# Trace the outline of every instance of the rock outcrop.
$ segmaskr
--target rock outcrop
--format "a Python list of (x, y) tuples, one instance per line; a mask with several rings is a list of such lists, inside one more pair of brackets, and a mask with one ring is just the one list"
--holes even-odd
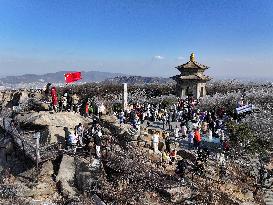
[(20, 114), (16, 116), (15, 120), (20, 123), (21, 127), (26, 127), (30, 128), (37, 127), (46, 127), (48, 130), (48, 141), (49, 143), (64, 142), (65, 133), (64, 129), (66, 126), (70, 132), (74, 132), (74, 128), (80, 123), (87, 125), (90, 123), (90, 120), (78, 114), (76, 114), (72, 112), (61, 112), (57, 113), (49, 112), (30, 112), (28, 113)]
[(76, 196), (76, 189), (74, 185), (75, 179), (75, 164), (74, 157), (68, 156), (69, 155), (64, 155), (61, 163), (60, 166), (59, 172), (56, 179), (58, 183), (58, 187), (63, 196), (71, 197)]

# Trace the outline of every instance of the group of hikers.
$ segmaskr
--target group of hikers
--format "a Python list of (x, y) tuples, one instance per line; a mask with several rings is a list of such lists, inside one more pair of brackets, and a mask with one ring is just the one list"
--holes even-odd
[(105, 107), (103, 103), (101, 103), (97, 102), (94, 98), (92, 99), (87, 97), (83, 98), (80, 98), (80, 96), (72, 91), (72, 89), (70, 88), (66, 90), (62, 93), (57, 91), (57, 88), (49, 83), (46, 87), (45, 93), (48, 98), (50, 98), (52, 107), (55, 112), (61, 112), (65, 111), (79, 113), (84, 116), (90, 116), (91, 114), (95, 114), (101, 116), (105, 111)]
[(102, 115), (107, 110), (103, 103), (98, 101), (94, 95), (93, 99), (86, 96), (83, 97), (79, 94), (73, 92), (72, 88), (65, 89), (64, 91), (57, 91), (57, 88), (48, 83), (45, 90), (45, 94), (48, 99), (51, 103), (52, 109), (56, 112), (71, 112), (78, 113), (86, 117), (90, 117), (93, 121), (92, 127), (85, 127), (81, 122), (76, 126), (73, 131), (69, 131), (67, 127), (64, 128), (65, 134), (65, 148), (69, 150), (73, 150), (74, 153), (76, 153), (77, 149), (82, 148), (86, 150), (90, 150), (90, 142), (94, 142), (96, 157), (100, 158), (101, 156), (102, 134), (101, 127), (97, 121)]
[(72, 132), (68, 131), (68, 127), (64, 129), (65, 133), (66, 149), (71, 150), (72, 150), (75, 154), (78, 148), (82, 148), (88, 150), (90, 150), (90, 142), (93, 142), (95, 147), (95, 151), (96, 157), (100, 158), (101, 156), (102, 136), (102, 129), (100, 125), (96, 121), (95, 117), (93, 123), (90, 128), (85, 128), (82, 123), (80, 123), (75, 127), (74, 132)]

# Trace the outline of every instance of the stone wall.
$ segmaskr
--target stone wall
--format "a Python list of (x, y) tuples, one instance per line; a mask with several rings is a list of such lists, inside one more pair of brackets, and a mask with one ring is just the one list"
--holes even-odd
[(197, 98), (202, 97), (204, 97), (206, 94), (206, 83), (198, 83), (197, 86)]
[[(187, 96), (187, 88), (189, 87), (190, 94), (191, 92), (193, 96), (193, 97), (197, 99), (206, 95), (206, 83), (199, 83), (195, 81), (191, 81), (193, 82), (183, 82), (177, 83), (176, 90), (177, 96), (184, 98), (188, 97)], [(203, 96), (201, 95), (202, 87), (203, 89)]]

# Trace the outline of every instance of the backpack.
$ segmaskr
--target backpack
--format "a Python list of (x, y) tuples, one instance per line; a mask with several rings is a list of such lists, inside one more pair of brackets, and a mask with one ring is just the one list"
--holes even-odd
[(72, 143), (72, 138), (70, 134), (67, 139), (67, 142), (70, 146)]

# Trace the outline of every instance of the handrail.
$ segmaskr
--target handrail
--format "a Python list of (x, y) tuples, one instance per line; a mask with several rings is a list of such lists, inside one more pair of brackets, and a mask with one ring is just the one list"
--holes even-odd
[[(25, 139), (32, 139), (32, 136), (29, 136), (24, 139), (25, 132), (21, 131), (19, 127), (12, 126), (11, 122), (12, 118), (3, 118), (3, 127), (7, 133), (11, 135), (15, 144), (16, 144), (18, 148), (22, 150), (27, 156), (31, 158), (31, 160), (36, 161), (36, 145)], [(46, 161), (55, 157), (55, 155), (59, 153), (58, 145), (56, 142), (55, 144), (51, 144), (46, 146), (43, 146), (39, 148), (40, 153), (40, 157), (39, 161), (41, 162)], [(7, 128), (6, 129), (4, 124), (8, 124), (6, 122), (10, 123), (9, 124), (9, 127)]]

